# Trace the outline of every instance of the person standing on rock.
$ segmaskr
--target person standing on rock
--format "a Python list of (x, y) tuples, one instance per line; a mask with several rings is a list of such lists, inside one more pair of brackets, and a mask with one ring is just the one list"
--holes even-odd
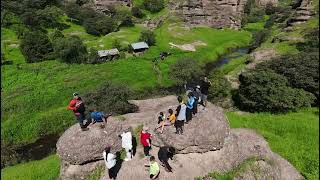
[(103, 156), (106, 167), (108, 170), (109, 178), (112, 179), (116, 179), (117, 173), (115, 168), (116, 162), (116, 155), (112, 154), (110, 151), (111, 148), (110, 147), (106, 147), (104, 151), (103, 152)]
[(194, 92), (189, 92), (188, 97), (187, 103), (186, 116), (186, 123), (187, 123), (192, 120), (192, 116), (194, 108), (193, 106), (195, 101), (195, 99), (193, 93)]
[(201, 94), (200, 87), (201, 86), (197, 85), (194, 90), (194, 97), (195, 99), (193, 107), (193, 113), (195, 117), (198, 111), (198, 105), (201, 101)]
[(164, 146), (165, 147), (160, 147), (159, 151), (158, 152), (158, 158), (160, 161), (162, 166), (164, 166), (166, 171), (168, 172), (172, 172), (172, 168), (169, 164), (168, 161), (170, 157), (171, 161), (175, 152), (175, 148), (174, 147)]
[(149, 133), (148, 132), (148, 127), (144, 126), (141, 132), (140, 137), (140, 141), (143, 146), (144, 150), (144, 154), (147, 158), (149, 155), (150, 157), (149, 152), (151, 148), (151, 139), (152, 135)]
[(130, 131), (126, 132), (125, 132), (120, 135), (120, 136), (122, 139), (122, 149), (123, 147), (126, 151), (126, 158), (123, 160), (128, 161), (132, 159), (132, 147), (133, 149), (132, 142), (132, 135)]
[(78, 93), (73, 93), (73, 98), (70, 102), (68, 108), (68, 109), (73, 111), (75, 116), (78, 121), (80, 125), (80, 129), (81, 128), (83, 132), (84, 131), (88, 130), (83, 123), (84, 123), (85, 117), (85, 107), (83, 102), (81, 98)]
[(210, 87), (212, 83), (210, 82), (206, 76), (205, 76), (203, 81), (202, 82), (201, 87), (202, 99), (204, 107), (204, 109), (203, 107), (204, 110), (207, 105), (207, 99), (209, 88)]
[(150, 158), (150, 163), (145, 165), (145, 166), (149, 167), (150, 180), (151, 179), (157, 179), (159, 176), (160, 172), (160, 168), (158, 164), (155, 160), (155, 158), (156, 157), (152, 156)]
[(178, 96), (178, 102), (181, 104), (177, 107), (176, 112), (176, 120), (175, 124), (176, 130), (176, 134), (183, 134), (183, 129), (184, 123), (186, 120), (186, 108), (187, 108), (185, 104), (184, 104), (181, 96)]

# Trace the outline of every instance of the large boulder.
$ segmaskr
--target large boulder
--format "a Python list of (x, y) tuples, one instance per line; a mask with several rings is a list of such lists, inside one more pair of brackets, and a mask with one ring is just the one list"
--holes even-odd
[(94, 124), (89, 126), (89, 131), (81, 131), (81, 130), (78, 124), (76, 124), (69, 128), (60, 138), (57, 143), (57, 152), (61, 159), (71, 164), (76, 165), (83, 164), (91, 161), (95, 161), (103, 158), (102, 153), (106, 146), (110, 146), (112, 152), (116, 152), (122, 150), (121, 143), (121, 139), (117, 136), (126, 131), (131, 130), (129, 126), (118, 120), (114, 119), (109, 119), (107, 124), (104, 129), (100, 127), (99, 123)]
[[(184, 125), (184, 133), (182, 136), (175, 134), (175, 129), (173, 126), (165, 127), (163, 134), (158, 133), (153, 129), (153, 133), (152, 144), (159, 147), (166, 145), (175, 147), (178, 153), (182, 153), (205, 152), (213, 150), (221, 149), (224, 143), (224, 139), (228, 136), (229, 132), (229, 126), (222, 109), (215, 106), (210, 103), (204, 112), (200, 107), (196, 118), (195, 116), (192, 121)], [(158, 122), (153, 121), (148, 125), (151, 127), (156, 127)], [(167, 112), (169, 108), (166, 108), (161, 111)], [(175, 110), (177, 106), (173, 106), (169, 107)], [(156, 115), (153, 119), (157, 119)]]

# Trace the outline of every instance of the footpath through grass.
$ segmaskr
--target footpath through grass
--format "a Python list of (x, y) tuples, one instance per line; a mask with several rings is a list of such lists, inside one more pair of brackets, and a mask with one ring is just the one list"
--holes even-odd
[(232, 128), (250, 128), (255, 130), (263, 136), (268, 142), (273, 152), (277, 153), (290, 162), (294, 167), (298, 169), (303, 176), (310, 180), (314, 180), (319, 179), (319, 108), (308, 108), (297, 111), (285, 114), (274, 115), (269, 113), (246, 113), (241, 115), (235, 112), (230, 112), (226, 113)]
[(4, 180), (57, 180), (59, 176), (60, 170), (60, 161), (57, 155), (51, 155), (44, 159), (38, 161), (34, 161), (17, 165), (15, 166), (5, 168), (1, 170), (1, 179)]

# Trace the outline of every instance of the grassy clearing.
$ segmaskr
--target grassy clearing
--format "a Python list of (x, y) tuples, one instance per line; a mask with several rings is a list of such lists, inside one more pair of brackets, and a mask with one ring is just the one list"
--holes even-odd
[[(14, 64), (1, 67), (2, 104), (1, 139), (5, 142), (11, 142), (15, 144), (34, 141), (41, 136), (48, 134), (63, 132), (66, 128), (75, 123), (75, 121), (71, 111), (67, 111), (66, 107), (71, 97), (72, 92), (77, 91), (82, 94), (95, 89), (106, 81), (110, 80), (115, 83), (126, 85), (135, 91), (146, 91), (160, 86), (165, 87), (170, 87), (172, 83), (169, 79), (168, 74), (169, 66), (179, 58), (188, 57), (195, 58), (202, 64), (214, 60), (221, 54), (225, 53), (228, 48), (235, 47), (244, 46), (248, 44), (251, 38), (251, 34), (246, 31), (222, 30), (216, 30), (209, 28), (202, 28), (186, 29), (178, 23), (167, 22), (161, 27), (155, 31), (157, 41), (156, 46), (151, 47), (143, 56), (137, 57), (130, 57), (126, 59), (121, 59), (117, 61), (94, 65), (75, 64), (71, 65), (62, 63), (57, 60), (30, 64), (25, 63), (19, 66), (17, 64), (24, 61), (22, 54), (18, 48), (11, 47), (4, 50), (4, 54), (13, 60)], [(77, 34), (83, 39), (89, 47), (99, 47), (98, 49), (106, 49), (111, 47), (112, 42), (115, 38), (119, 38), (123, 43), (131, 43), (137, 41), (143, 28), (137, 26), (129, 28), (121, 28), (120, 31), (112, 33), (106, 36), (96, 37), (88, 34), (84, 31), (83, 27), (70, 23), (71, 27), (63, 31), (64, 34)], [(198, 46), (196, 52), (185, 52), (178, 49), (171, 49), (168, 43), (171, 42), (178, 44), (191, 43), (197, 41), (201, 41), (207, 44), (207, 46)], [(161, 74), (161, 81), (159, 82), (151, 60), (158, 56), (161, 51), (168, 51), (174, 54), (158, 64)], [(8, 29), (2, 29), (2, 36), (9, 40), (18, 41), (12, 30)], [(6, 42), (2, 38), (1, 43)]]
[(287, 160), (302, 173), (302, 175), (308, 179), (319, 179), (319, 139), (319, 108), (308, 108), (294, 112), (276, 115), (268, 113), (253, 113), (255, 114), (247, 113), (241, 115), (235, 112), (228, 112), (227, 116), (230, 122), (231, 128), (249, 128), (254, 129), (264, 137), (268, 142), (272, 150), (280, 155)]
[(87, 176), (85, 180), (99, 180), (101, 176), (102, 172), (103, 174), (104, 168), (102, 166), (98, 166), (88, 177)]
[(5, 168), (1, 170), (1, 179), (6, 180), (36, 180), (34, 179), (43, 180), (41, 179), (50, 180), (57, 180), (59, 176), (60, 168), (60, 161), (57, 155), (51, 155), (44, 159), (37, 161), (33, 161), (26, 163), (21, 164), (14, 166)]

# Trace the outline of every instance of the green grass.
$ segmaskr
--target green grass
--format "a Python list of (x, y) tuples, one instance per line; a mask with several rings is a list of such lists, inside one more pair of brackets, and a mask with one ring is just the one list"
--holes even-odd
[[(124, 84), (135, 91), (145, 91), (159, 87), (170, 87), (172, 83), (168, 76), (169, 67), (180, 58), (188, 57), (195, 58), (199, 63), (203, 65), (207, 62), (215, 60), (219, 55), (227, 52), (227, 48), (245, 46), (250, 42), (251, 34), (246, 31), (224, 30), (217, 30), (209, 28), (202, 28), (184, 29), (179, 22), (168, 22), (155, 31), (157, 41), (156, 46), (152, 46), (143, 56), (137, 57), (131, 57), (97, 65), (71, 64), (73, 65), (62, 63), (57, 60), (31, 64), (25, 64), (23, 56), (18, 48), (9, 46), (2, 52), (13, 60), (14, 64), (1, 67), (2, 104), (1, 139), (6, 143), (11, 142), (16, 144), (33, 142), (41, 136), (54, 133), (60, 133), (76, 122), (71, 112), (66, 109), (72, 93), (77, 90), (81, 95), (97, 88), (106, 81), (109, 80), (117, 84)], [(122, 42), (132, 43), (136, 41), (140, 35), (142, 28), (138, 26), (127, 28), (121, 28), (120, 31), (112, 33), (106, 36), (97, 37), (87, 34), (81, 26), (70, 23), (71, 27), (62, 32), (67, 35), (72, 33), (78, 34), (86, 43), (90, 47), (99, 47), (100, 43), (104, 45), (103, 49), (110, 48), (113, 40), (118, 37)], [(196, 52), (187, 52), (177, 49), (171, 49), (168, 43), (171, 42), (178, 44), (191, 43), (197, 41), (201, 41), (207, 44), (207, 46), (198, 46)], [(161, 81), (158, 81), (157, 74), (153, 69), (152, 59), (159, 56), (161, 51), (168, 51), (174, 54), (159, 63), (159, 68), (161, 72)], [(4, 44), (8, 40), (15, 42), (18, 41), (12, 30), (2, 28), (2, 36), (6, 37), (0, 41)], [(23, 62), (20, 68), (16, 65)]]
[(249, 56), (249, 55), (246, 54), (236, 58), (232, 59), (226, 64), (225, 64), (219, 68), (219, 72), (220, 71), (225, 75), (235, 75), (242, 70), (245, 66), (245, 62), (248, 60)]
[(262, 135), (268, 142), (273, 152), (277, 153), (287, 160), (296, 168), (301, 172), (304, 177), (314, 180), (319, 179), (319, 108), (308, 108), (294, 112), (276, 115), (268, 113), (249, 113), (241, 115), (234, 112), (228, 112), (227, 116), (230, 122), (230, 126), (233, 128), (250, 128), (255, 130)]
[(1, 170), (1, 179), (4, 180), (57, 180), (59, 176), (60, 168), (60, 161), (57, 155), (51, 155), (44, 159), (37, 161), (33, 161), (26, 163), (21, 164), (14, 166), (8, 167)]

